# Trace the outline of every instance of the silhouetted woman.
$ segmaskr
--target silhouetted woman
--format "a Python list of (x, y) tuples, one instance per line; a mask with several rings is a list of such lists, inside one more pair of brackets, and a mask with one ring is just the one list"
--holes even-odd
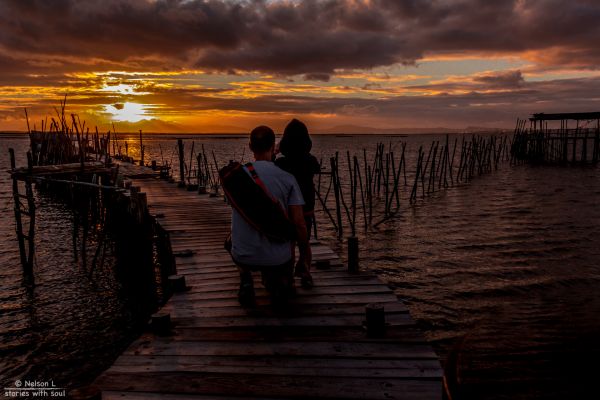
[[(279, 151), (283, 155), (276, 159), (275, 164), (284, 170), (292, 174), (297, 180), (305, 202), (304, 209), (304, 214), (307, 230), (310, 238), (314, 220), (315, 191), (313, 180), (314, 175), (320, 172), (320, 166), (318, 161), (310, 152), (312, 148), (312, 142), (306, 125), (295, 118), (289, 122), (284, 131), (283, 136), (279, 144)], [(313, 282), (308, 269), (304, 268), (304, 262), (300, 259), (296, 265), (296, 276), (300, 276), (303, 286), (312, 286)]]

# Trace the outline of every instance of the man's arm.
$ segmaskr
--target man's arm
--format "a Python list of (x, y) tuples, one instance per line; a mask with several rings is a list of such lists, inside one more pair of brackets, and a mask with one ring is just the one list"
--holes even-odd
[(312, 261), (312, 256), (310, 246), (308, 240), (308, 235), (302, 205), (289, 205), (289, 216), (291, 220), (294, 224), (296, 228), (297, 236), (297, 241), (299, 249), (299, 260), (304, 262), (307, 269), (309, 271)]

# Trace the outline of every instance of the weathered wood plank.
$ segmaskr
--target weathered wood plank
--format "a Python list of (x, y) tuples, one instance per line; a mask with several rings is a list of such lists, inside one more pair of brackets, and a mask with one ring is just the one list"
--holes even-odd
[[(250, 329), (246, 327), (212, 327), (198, 326), (194, 327), (174, 326), (174, 337), (182, 340), (199, 341), (266, 341), (270, 342), (301, 341), (311, 342), (318, 341), (342, 342), (346, 341), (355, 342), (403, 342), (426, 343), (426, 341), (417, 327), (413, 325), (395, 325), (389, 324), (386, 329), (386, 335), (382, 338), (371, 338), (367, 337), (365, 329), (360, 326), (305, 326), (301, 328), (280, 326), (274, 327), (255, 326)], [(152, 334), (146, 333), (140, 338), (138, 343), (152, 339)]]
[(312, 376), (383, 378), (440, 378), (439, 362), (435, 360), (412, 359), (392, 360), (347, 359), (266, 357), (256, 358), (241, 357), (181, 356), (171, 356), (141, 355), (137, 356), (123, 355), (115, 362), (112, 372), (131, 373), (158, 372), (197, 372), (235, 374), (242, 370), (247, 374)]
[(113, 391), (102, 391), (102, 400), (150, 400), (154, 399), (169, 400), (282, 400), (281, 398), (277, 399), (272, 397), (267, 398), (263, 397), (250, 397), (246, 396), (242, 397), (234, 396), (207, 395), (191, 394), (175, 394), (161, 393), (139, 392)]
[[(213, 288), (217, 287), (230, 288), (235, 288), (239, 287), (239, 276), (236, 275), (232, 277), (215, 279), (198, 276), (193, 272), (185, 272), (186, 280), (189, 285), (201, 287)], [(355, 285), (359, 286), (366, 285), (380, 284), (380, 281), (376, 277), (349, 276), (341, 278), (319, 276), (318, 282), (315, 282), (318, 287), (333, 286), (346, 286)], [(260, 284), (260, 276), (256, 273), (254, 276), (254, 281), (256, 285)]]
[[(288, 317), (286, 318), (278, 317), (251, 317), (247, 318), (241, 317), (205, 317), (193, 316), (191, 317), (179, 316), (173, 321), (179, 326), (189, 327), (189, 326), (212, 327), (224, 326), (225, 327), (246, 327), (251, 328), (259, 325), (268, 327), (273, 326), (303, 327), (308, 326), (362, 326), (364, 319), (363, 315), (315, 315), (311, 316)], [(414, 322), (407, 313), (389, 313), (385, 316), (387, 322), (395, 324), (413, 325)]]
[(134, 355), (181, 355), (214, 356), (218, 355), (227, 356), (293, 356), (331, 358), (385, 358), (408, 359), (436, 359), (437, 357), (428, 345), (411, 343), (387, 343), (310, 342), (274, 342), (270, 343), (262, 342), (197, 342), (179, 341), (166, 337), (156, 337), (153, 341), (143, 342), (134, 350), (129, 349), (123, 354)]
[[(345, 286), (341, 285), (331, 286), (323, 286), (316, 284), (314, 288), (308, 289), (297, 288), (296, 293), (296, 297), (303, 296), (328, 295), (339, 294), (387, 293), (391, 294), (394, 292), (386, 286), (382, 285), (361, 285)], [(237, 292), (238, 288), (234, 285), (222, 286), (224, 285), (212, 286), (191, 286), (187, 294), (191, 298), (196, 299), (225, 298), (237, 296)]]
[(109, 371), (101, 379), (99, 383), (109, 390), (154, 392), (161, 393), (186, 393), (281, 397), (297, 399), (338, 399), (342, 398), (353, 399), (402, 399), (411, 400), (440, 399), (442, 391), (441, 384), (438, 380), (379, 378), (349, 378), (327, 377), (281, 376), (238, 374), (176, 373), (113, 373)]
[[(388, 292), (372, 294), (373, 293), (362, 294), (360, 293), (348, 295), (323, 295), (299, 296), (293, 300), (294, 304), (302, 305), (305, 304), (351, 304), (355, 305), (359, 304), (380, 303), (396, 300), (396, 297), (389, 293)], [(237, 302), (237, 296), (221, 298), (195, 298), (194, 294), (179, 293), (169, 301), (174, 305), (178, 303), (186, 303), (191, 301), (200, 306), (214, 306), (234, 304), (236, 306), (240, 306)], [(257, 290), (257, 300), (259, 304), (270, 304), (269, 298), (265, 294), (261, 296), (261, 292)]]

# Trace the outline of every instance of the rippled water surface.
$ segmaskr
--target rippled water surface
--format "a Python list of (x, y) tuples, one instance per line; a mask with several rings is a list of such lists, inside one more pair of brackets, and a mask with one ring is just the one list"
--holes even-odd
[[(395, 288), (425, 332), (454, 381), (458, 399), (587, 398), (595, 391), (594, 380), (600, 368), (594, 363), (600, 354), (600, 209), (600, 168), (510, 166), (504, 163), (499, 170), (419, 200), (415, 206), (408, 206), (408, 187), (402, 189), (400, 214), (367, 234), (361, 233), (362, 265), (376, 271)], [(0, 175), (1, 213), (0, 238), (1, 259), (0, 374), (7, 379), (24, 375), (50, 377), (75, 387), (106, 366), (136, 332), (136, 311), (117, 277), (114, 259), (91, 277), (72, 261), (69, 236), (70, 212), (59, 202), (39, 197), (40, 213), (35, 289), (23, 288), (13, 225), (9, 180)], [(337, 149), (343, 161), (346, 149), (362, 153), (363, 146), (373, 152), (376, 142), (408, 141), (408, 171), (415, 167), (415, 155), (419, 144), (429, 145), (434, 136), (419, 135), (406, 138), (373, 136), (343, 137), (314, 137), (314, 153), (325, 160)], [(245, 138), (186, 137), (186, 151), (190, 152), (193, 139), (196, 151), (203, 142), (210, 156), (213, 149), (219, 162), (248, 155)], [(176, 160), (174, 138), (161, 136), (145, 138), (147, 159)], [(335, 248), (344, 251), (322, 212), (319, 216), (319, 235)], [(23, 140), (1, 138), (0, 143), (0, 162), (7, 167), (7, 147), (27, 144)], [(129, 137), (131, 155), (137, 155), (137, 141)]]

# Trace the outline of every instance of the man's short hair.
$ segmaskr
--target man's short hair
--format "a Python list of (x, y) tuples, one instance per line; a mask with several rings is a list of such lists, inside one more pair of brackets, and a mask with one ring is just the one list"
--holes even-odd
[(265, 152), (269, 150), (274, 146), (275, 142), (275, 135), (273, 130), (267, 126), (258, 126), (251, 131), (250, 136), (250, 147), (253, 152), (257, 153), (261, 153)]

